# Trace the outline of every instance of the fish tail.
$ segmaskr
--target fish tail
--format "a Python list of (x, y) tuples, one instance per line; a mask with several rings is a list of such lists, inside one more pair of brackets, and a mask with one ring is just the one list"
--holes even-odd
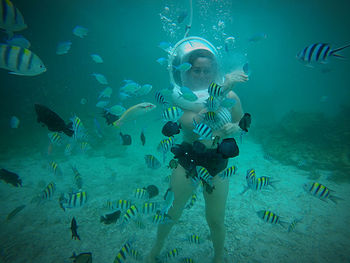
[(346, 45), (342, 47), (335, 49), (330, 52), (330, 55), (341, 58), (345, 58), (346, 57), (336, 54), (335, 53), (344, 49), (350, 47), (350, 44), (349, 44), (347, 45)]
[(282, 227), (286, 229), (288, 229), (288, 228), (290, 224), (290, 223), (282, 221), (279, 222)]
[(245, 194), (249, 189), (252, 189), (248, 186), (244, 188), (244, 190), (239, 194), (241, 195)]
[(330, 200), (336, 204), (338, 204), (338, 201), (341, 200), (345, 200), (339, 197), (330, 195), (329, 198)]

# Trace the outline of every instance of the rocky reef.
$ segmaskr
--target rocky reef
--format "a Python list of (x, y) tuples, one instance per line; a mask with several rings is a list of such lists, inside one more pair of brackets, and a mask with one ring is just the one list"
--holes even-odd
[(319, 171), (322, 170), (330, 171), (330, 175), (327, 179), (339, 182), (350, 182), (350, 107), (343, 107), (341, 111), (334, 117), (327, 117), (318, 112), (301, 112), (291, 111), (284, 116), (277, 125), (266, 127), (256, 127), (255, 131), (252, 133), (255, 140), (262, 145), (267, 156), (269, 156), (287, 165), (293, 165), (310, 172), (310, 179), (317, 179), (320, 175)]

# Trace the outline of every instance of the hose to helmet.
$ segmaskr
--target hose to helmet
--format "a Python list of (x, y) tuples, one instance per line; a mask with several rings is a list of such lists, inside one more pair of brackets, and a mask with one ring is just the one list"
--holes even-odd
[(186, 25), (184, 38), (186, 38), (188, 35), (191, 28), (192, 24), (193, 13), (192, 0), (189, 0), (190, 10), (190, 16), (189, 23)]

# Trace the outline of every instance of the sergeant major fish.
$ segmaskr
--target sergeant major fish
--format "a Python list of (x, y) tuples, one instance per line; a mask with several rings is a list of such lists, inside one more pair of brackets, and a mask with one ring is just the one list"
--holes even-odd
[(338, 197), (333, 195), (332, 192), (334, 192), (327, 187), (317, 182), (308, 182), (310, 183), (305, 183), (303, 186), (304, 190), (308, 192), (310, 194), (318, 198), (323, 201), (327, 201), (328, 199), (337, 204), (338, 200), (342, 200), (342, 198)]
[(0, 28), (6, 31), (6, 32), (9, 36), (9, 38), (12, 38), (14, 32), (20, 31), (26, 29), (27, 25), (25, 24), (23, 16), (19, 10), (19, 9), (15, 7), (11, 1), (7, 0), (0, 0)]
[(310, 45), (306, 47), (297, 54), (297, 59), (306, 64), (306, 65), (310, 65), (315, 63), (318, 64), (322, 63), (323, 64), (328, 62), (328, 58), (333, 57), (344, 58), (344, 57), (336, 53), (350, 46), (350, 44), (344, 46), (339, 48), (333, 49), (331, 48), (329, 44), (321, 43), (316, 43)]
[(0, 68), (2, 68), (11, 71), (8, 73), (12, 74), (24, 76), (35, 76), (43, 73), (47, 70), (42, 60), (38, 56), (28, 49), (17, 46), (13, 46), (4, 44), (0, 44)]
[(268, 223), (275, 224), (280, 224), (282, 227), (287, 228), (289, 224), (287, 222), (281, 221), (281, 220), (280, 216), (279, 216), (274, 213), (270, 211), (265, 210), (261, 210), (257, 212), (257, 215), (264, 221)]

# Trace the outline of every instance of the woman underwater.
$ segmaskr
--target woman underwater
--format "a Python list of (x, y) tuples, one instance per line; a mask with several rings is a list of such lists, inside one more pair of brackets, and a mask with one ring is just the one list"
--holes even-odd
[[(226, 168), (228, 162), (228, 158), (217, 152), (218, 144), (213, 142), (213, 138), (218, 136), (222, 139), (227, 138), (239, 130), (238, 122), (244, 116), (239, 98), (232, 90), (235, 83), (248, 81), (248, 76), (241, 71), (235, 71), (226, 75), (224, 82), (220, 81), (220, 77), (217, 59), (217, 52), (214, 46), (204, 39), (197, 37), (190, 37), (182, 40), (173, 48), (172, 55), (170, 77), (174, 85), (172, 98), (174, 106), (180, 107), (184, 112), (179, 122), (182, 128), (183, 142), (173, 147), (174, 158), (178, 160), (178, 166), (173, 171), (169, 186), (174, 195), (173, 206), (169, 209), (168, 214), (171, 219), (169, 223), (159, 225), (156, 240), (148, 257), (148, 262), (157, 262), (157, 258), (172, 227), (179, 219), (186, 204), (196, 188), (191, 177), (196, 176), (196, 166), (205, 167), (213, 178), (212, 182), (213, 188), (203, 187), (206, 219), (209, 227), (214, 249), (214, 263), (224, 262), (223, 258), (225, 234), (224, 220), (226, 200), (229, 188), (229, 180), (220, 180), (219, 176), (215, 176)], [(200, 123), (204, 121), (205, 114), (208, 110), (208, 88), (212, 82), (220, 84), (223, 94), (220, 100), (231, 99), (236, 102), (232, 107), (226, 108), (219, 105), (216, 113), (221, 112), (224, 119), (229, 120), (215, 126), (212, 130), (212, 138), (199, 140), (199, 135), (193, 132), (195, 122)], [(198, 99), (192, 102), (179, 95), (180, 87), (188, 87), (195, 93)], [(177, 66), (184, 63), (191, 63), (191, 68), (187, 71), (183, 72), (176, 70)], [(238, 147), (232, 138), (234, 143), (228, 147), (235, 148), (236, 153), (233, 157), (238, 156)]]

